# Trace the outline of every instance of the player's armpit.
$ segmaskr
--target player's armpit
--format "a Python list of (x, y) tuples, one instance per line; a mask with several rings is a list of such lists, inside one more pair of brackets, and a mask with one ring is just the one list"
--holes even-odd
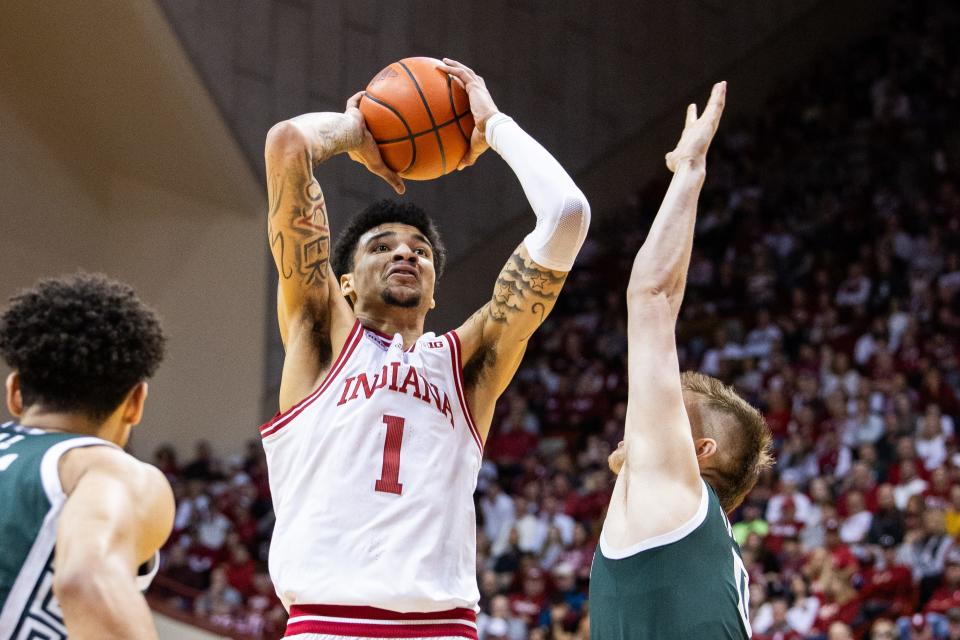
[(463, 357), (468, 399), (483, 436), (488, 432), (494, 404), (509, 384), (519, 365), (529, 339), (553, 309), (567, 276), (566, 272), (554, 271), (535, 263), (522, 242), (507, 261), (497, 279), (491, 300), (479, 310), (457, 330), (463, 346)]
[(91, 447), (71, 451), (64, 455), (59, 470), (68, 497), (59, 521), (54, 568), (54, 588), (71, 638), (156, 638), (151, 616), (145, 601), (137, 588), (135, 577), (138, 566), (149, 559), (165, 541), (172, 527), (174, 511), (173, 495), (166, 480), (158, 470), (137, 461), (124, 453), (108, 447)]

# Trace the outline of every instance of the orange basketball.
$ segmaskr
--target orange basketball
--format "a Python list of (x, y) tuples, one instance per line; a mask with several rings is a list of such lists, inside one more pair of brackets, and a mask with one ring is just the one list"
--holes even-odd
[(393, 63), (378, 73), (368, 85), (359, 107), (387, 165), (405, 179), (428, 180), (447, 174), (455, 169), (467, 151), (474, 124), (466, 92), (458, 82), (437, 68), (441, 61), (427, 57), (412, 57)]

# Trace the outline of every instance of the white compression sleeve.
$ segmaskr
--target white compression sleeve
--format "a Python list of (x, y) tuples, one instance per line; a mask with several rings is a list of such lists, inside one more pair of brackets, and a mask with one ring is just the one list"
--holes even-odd
[(538, 264), (552, 270), (566, 272), (572, 268), (577, 254), (586, 236), (590, 220), (590, 207), (583, 194), (559, 163), (538, 143), (508, 116), (498, 112), (486, 122), (485, 136), (490, 146), (507, 162), (518, 178), (537, 219), (536, 228), (523, 240), (530, 255)]

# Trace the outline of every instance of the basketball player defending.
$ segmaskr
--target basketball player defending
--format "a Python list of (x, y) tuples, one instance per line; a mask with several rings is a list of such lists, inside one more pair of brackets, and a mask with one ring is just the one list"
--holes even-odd
[(704, 114), (698, 118), (695, 104), (688, 107), (685, 129), (676, 148), (666, 156), (666, 165), (675, 174), (644, 244), (636, 256), (627, 293), (629, 394), (624, 443), (611, 457), (610, 464), (618, 476), (594, 561), (590, 587), (591, 637), (595, 640), (687, 640), (694, 638), (745, 640), (752, 636), (748, 618), (748, 578), (725, 513), (732, 511), (755, 484), (759, 471), (769, 465), (769, 432), (759, 413), (718, 380), (690, 372), (680, 374), (675, 338), (675, 329), (690, 260), (698, 197), (705, 178), (705, 157), (720, 120), (725, 100), (726, 83), (715, 84)]
[[(143, 305), (130, 287), (98, 276), (81, 275), (67, 278), (46, 280), (14, 297), (0, 317), (0, 353), (13, 371), (6, 380), (6, 403), (15, 421), (0, 426), (0, 640), (18, 640), (30, 638), (85, 640), (157, 638), (151, 615), (141, 592), (156, 573), (156, 551), (166, 541), (173, 523), (174, 499), (163, 473), (123, 452), (131, 427), (140, 422), (147, 393), (147, 382), (162, 358), (164, 337), (155, 313)], [(146, 562), (145, 575), (138, 576), (138, 568)]]
[(288, 637), (476, 637), (475, 516), (472, 496), (495, 401), (513, 377), (531, 335), (550, 312), (587, 232), (590, 211), (582, 193), (553, 157), (496, 107), (481, 78), (464, 65), (447, 59), (441, 69), (464, 84), (477, 127), (462, 167), (473, 163), (489, 144), (517, 174), (537, 218), (536, 226), (507, 261), (496, 282), (491, 300), (458, 329), (438, 336), (423, 330), (426, 313), (434, 306), (434, 285), (443, 268), (444, 252), (431, 219), (417, 206), (386, 201), (369, 206), (349, 223), (330, 256), (327, 210), (312, 168), (339, 153), (347, 153), (403, 193), (402, 180), (386, 168), (357, 108), (361, 93), (349, 100), (345, 113), (309, 113), (275, 125), (267, 136), (265, 152), (269, 201), (268, 234), (279, 275), (278, 318), (286, 353), (280, 392), (280, 414), (261, 428), (277, 520), (270, 551), (270, 571), (279, 595), (289, 610)]

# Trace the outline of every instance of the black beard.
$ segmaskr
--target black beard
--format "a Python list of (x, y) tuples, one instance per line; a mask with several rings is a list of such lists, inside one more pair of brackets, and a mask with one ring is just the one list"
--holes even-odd
[(393, 295), (389, 287), (381, 292), (381, 298), (384, 303), (402, 308), (413, 308), (419, 306), (421, 300), (421, 296), (419, 293), (410, 297), (410, 298), (402, 300)]

